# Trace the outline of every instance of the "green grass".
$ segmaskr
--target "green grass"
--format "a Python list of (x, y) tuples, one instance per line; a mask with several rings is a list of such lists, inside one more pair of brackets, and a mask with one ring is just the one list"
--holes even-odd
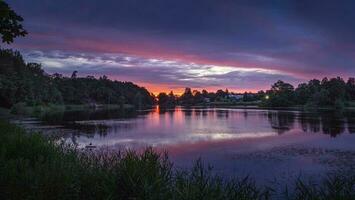
[(338, 175), (330, 176), (321, 184), (306, 183), (301, 180), (297, 181), (292, 191), (286, 191), (281, 194), (275, 194), (272, 189), (265, 186), (258, 186), (251, 178), (247, 177), (240, 179), (226, 180), (212, 173), (211, 168), (205, 166), (201, 160), (197, 160), (194, 166), (189, 170), (176, 170), (166, 154), (155, 153), (151, 148), (141, 152), (128, 151), (124, 152), (100, 151), (102, 152), (81, 151), (71, 146), (56, 142), (37, 133), (28, 133), (16, 126), (0, 121), (0, 199), (90, 199), (137, 199), (157, 200), (161, 199), (184, 200), (210, 200), (239, 199), (243, 200), (256, 199), (269, 199), (281, 195), (283, 199), (355, 199), (355, 180), (351, 175), (344, 176)]

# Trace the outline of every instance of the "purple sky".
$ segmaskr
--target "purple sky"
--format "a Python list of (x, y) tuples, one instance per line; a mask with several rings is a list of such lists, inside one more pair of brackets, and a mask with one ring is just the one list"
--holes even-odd
[(136, 82), (154, 92), (174, 90), (179, 93), (186, 87), (214, 90), (224, 88), (234, 91), (254, 91), (267, 88), (279, 79), (295, 84), (313, 78), (321, 78), (325, 76), (341, 76), (345, 78), (355, 75), (355, 1), (301, 0), (264, 0), (243, 0), (112, 0), (30, 0), (7, 0), (11, 7), (25, 18), (25, 27), (29, 33), (27, 37), (16, 40), (12, 47), (20, 50), (28, 62), (40, 62), (47, 72), (69, 74), (76, 69), (80, 76), (92, 75), (99, 76), (104, 74), (113, 79)]

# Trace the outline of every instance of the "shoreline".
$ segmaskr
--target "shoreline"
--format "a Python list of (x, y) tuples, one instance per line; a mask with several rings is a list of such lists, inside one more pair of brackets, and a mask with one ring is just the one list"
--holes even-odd
[[(122, 109), (122, 107), (118, 105), (114, 104), (98, 104), (94, 106), (87, 104), (82, 104), (74, 105), (70, 104), (66, 105), (54, 105), (56, 104), (33, 106), (25, 106), (21, 104), (17, 104), (20, 106), (14, 106), (11, 108), (4, 108), (0, 107), (0, 117), (9, 117), (16, 118), (16, 116), (27, 116), (38, 117), (46, 113), (57, 113), (69, 111), (85, 111), (101, 109), (113, 110)], [(129, 110), (144, 111), (153, 109), (158, 106), (162, 109), (171, 110), (177, 107), (186, 108), (222, 108), (235, 109), (258, 110), (281, 111), (303, 111), (307, 112), (310, 111), (314, 112), (325, 111), (333, 111), (340, 112), (355, 111), (355, 107), (345, 107), (341, 109), (337, 109), (332, 107), (306, 107), (302, 106), (284, 107), (265, 107), (254, 105), (247, 106), (239, 105), (193, 105), (189, 106), (185, 105), (179, 105), (168, 107), (162, 107), (158, 105), (153, 105), (149, 107), (142, 109), (136, 109), (133, 105), (129, 104), (125, 104), (123, 108), (125, 110)]]

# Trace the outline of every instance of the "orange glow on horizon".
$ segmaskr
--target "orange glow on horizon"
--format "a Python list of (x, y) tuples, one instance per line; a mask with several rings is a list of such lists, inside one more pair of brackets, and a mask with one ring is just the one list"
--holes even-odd
[[(144, 87), (150, 92), (152, 92), (156, 97), (159, 93), (163, 92), (168, 94), (172, 90), (174, 94), (180, 96), (184, 93), (186, 87), (189, 87), (189, 86), (184, 87), (182, 86), (173, 86), (173, 89), (171, 85), (162, 85), (147, 83), (138, 83), (137, 81), (137, 85)], [(250, 92), (255, 93), (263, 89), (247, 89), (235, 90), (227, 88), (210, 87), (202, 88), (196, 88), (190, 87), (193, 90), (197, 90), (201, 92), (204, 89), (208, 91), (209, 92), (215, 92), (220, 89), (224, 90), (227, 89), (228, 89), (229, 92), (237, 93), (241, 93)]]

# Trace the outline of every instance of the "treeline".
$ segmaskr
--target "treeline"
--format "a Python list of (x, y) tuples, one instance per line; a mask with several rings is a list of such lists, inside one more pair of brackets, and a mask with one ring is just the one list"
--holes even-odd
[(351, 101), (355, 101), (355, 78), (350, 78), (346, 81), (339, 77), (335, 78), (325, 78), (321, 80), (314, 79), (306, 83), (299, 84), (297, 88), (290, 84), (280, 80), (273, 84), (269, 90), (265, 91), (260, 91), (256, 93), (234, 93), (227, 90), (218, 90), (215, 92), (208, 92), (205, 90), (200, 91), (196, 90), (191, 90), (191, 88), (186, 88), (184, 93), (180, 96), (176, 96), (171, 91), (169, 94), (161, 93), (157, 96), (159, 104), (165, 107), (169, 107), (177, 105), (191, 106), (198, 105), (230, 105), (243, 103), (246, 105), (252, 105), (250, 103), (264, 107), (289, 107), (294, 106), (317, 107), (327, 107), (342, 108), (349, 105)]
[(9, 108), (18, 103), (25, 103), (29, 106), (51, 104), (132, 104), (138, 107), (153, 105), (155, 101), (155, 97), (144, 88), (136, 85), (130, 82), (111, 81), (105, 75), (97, 79), (92, 76), (84, 77), (77, 77), (77, 73), (75, 70), (71, 77), (66, 77), (60, 74), (49, 75), (42, 69), (40, 64), (34, 63), (26, 63), (19, 52), (10, 50), (0, 50), (0, 106)]
[[(105, 75), (97, 79), (92, 76), (82, 77), (78, 77), (75, 70), (70, 78), (57, 73), (52, 75), (45, 73), (40, 64), (34, 63), (26, 63), (19, 52), (10, 50), (0, 50), (0, 106), (9, 108), (18, 103), (24, 103), (29, 106), (52, 104), (117, 104), (119, 105), (130, 104), (140, 108), (153, 105), (155, 102), (155, 97), (149, 91), (130, 82), (110, 81)], [(278, 81), (272, 85), (270, 90), (253, 93), (244, 93), (240, 94), (231, 92), (227, 90), (218, 90), (215, 92), (209, 92), (205, 90), (200, 91), (187, 88), (181, 96), (174, 95), (172, 91), (168, 94), (160, 93), (157, 97), (160, 105), (166, 107), (171, 107), (177, 105), (182, 105), (186, 106), (195, 105), (212, 105), (220, 103), (231, 104), (242, 102), (246, 103), (253, 102), (257, 105), (268, 107), (285, 107), (296, 106), (319, 107), (332, 107), (341, 108), (355, 100), (355, 78), (350, 78), (346, 81), (339, 77), (335, 78), (325, 78), (321, 80), (314, 79), (306, 83), (299, 84), (297, 88), (290, 84), (282, 81)]]
[(285, 107), (301, 105), (301, 106), (314, 107), (329, 107), (342, 108), (347, 105), (350, 101), (355, 101), (355, 78), (350, 78), (345, 82), (342, 78), (338, 77), (336, 78), (323, 78), (321, 81), (316, 79), (311, 80), (307, 83), (299, 84), (297, 88), (295, 88), (290, 84), (282, 81), (278, 81), (274, 84), (272, 86), (270, 90), (266, 91), (265, 96), (262, 100), (261, 106), (276, 107)]
[(224, 104), (231, 104), (241, 102), (257, 102), (261, 100), (265, 96), (265, 92), (263, 91), (256, 93), (247, 92), (243, 93), (239, 93), (229, 92), (228, 89), (224, 90), (220, 89), (215, 92), (209, 92), (206, 90), (202, 90), (201, 92), (197, 90), (193, 90), (190, 88), (185, 88), (184, 93), (180, 96), (174, 95), (172, 91), (168, 94), (164, 93), (160, 93), (157, 97), (159, 105), (169, 107), (177, 105), (191, 106), (196, 105), (208, 105), (221, 103)]

